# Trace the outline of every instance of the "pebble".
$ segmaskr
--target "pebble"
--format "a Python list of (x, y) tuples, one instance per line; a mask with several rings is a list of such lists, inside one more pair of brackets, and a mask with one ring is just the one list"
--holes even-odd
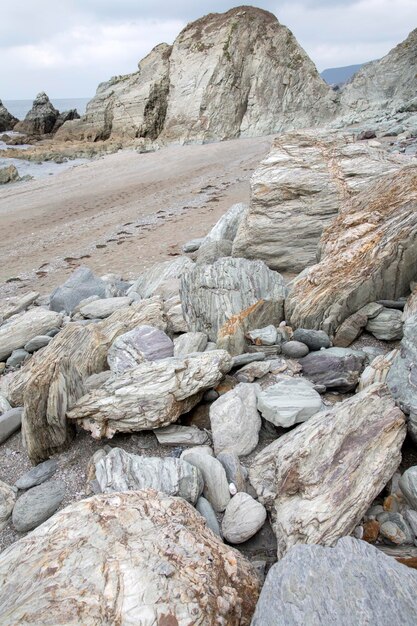
[(44, 347), (49, 344), (52, 339), (52, 337), (48, 335), (40, 335), (35, 337), (25, 344), (24, 348), (28, 353), (32, 353)]
[(301, 358), (305, 356), (309, 353), (309, 349), (307, 345), (299, 341), (294, 340), (287, 342), (282, 345), (282, 354), (290, 358)]
[(50, 459), (39, 464), (29, 471), (16, 481), (15, 486), (16, 487), (21, 490), (25, 490), (43, 483), (50, 478), (51, 478), (58, 468), (58, 464), (56, 460)]
[(9, 368), (16, 368), (20, 366), (26, 359), (29, 355), (29, 354), (26, 350), (22, 349), (16, 349), (18, 350), (14, 350), (7, 360), (6, 363), (6, 367)]

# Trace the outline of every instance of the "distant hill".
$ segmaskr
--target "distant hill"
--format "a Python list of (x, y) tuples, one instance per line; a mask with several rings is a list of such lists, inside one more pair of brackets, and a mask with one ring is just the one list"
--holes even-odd
[(329, 85), (340, 84), (344, 83), (352, 77), (364, 64), (357, 64), (355, 65), (325, 69), (321, 74), (321, 76)]

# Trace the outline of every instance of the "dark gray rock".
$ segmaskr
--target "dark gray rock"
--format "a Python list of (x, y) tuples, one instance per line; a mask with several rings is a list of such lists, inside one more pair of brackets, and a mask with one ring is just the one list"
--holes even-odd
[(53, 338), (49, 335), (40, 335), (35, 337), (25, 344), (24, 348), (28, 353), (32, 353), (46, 346)]
[(78, 113), (76, 109), (72, 109), (59, 113), (51, 132), (54, 134), (65, 122), (73, 120), (80, 119), (80, 115)]
[(232, 364), (232, 369), (235, 368), (241, 367), (249, 363), (260, 361), (264, 361), (266, 358), (266, 354), (263, 352), (259, 352), (255, 353), (246, 353), (239, 355), (233, 357)]
[(286, 342), (282, 345), (282, 354), (290, 358), (296, 358), (296, 359), (305, 357), (309, 353), (309, 349), (307, 345), (297, 340)]
[(292, 339), (303, 343), (312, 351), (316, 351), (322, 348), (328, 348), (332, 345), (329, 337), (325, 331), (319, 330), (298, 328), (294, 332)]
[(6, 367), (11, 368), (15, 368), (20, 366), (26, 359), (29, 355), (29, 353), (25, 350), (23, 348), (19, 348), (19, 349), (14, 350), (7, 360), (6, 363)]
[(250, 626), (336, 626), (355, 626), (367, 624), (382, 626), (415, 626), (417, 610), (417, 572), (399, 563), (367, 543), (350, 537), (344, 537), (332, 548), (315, 545), (296, 546), (269, 571)]
[(17, 501), (13, 510), (12, 519), (15, 529), (20, 532), (25, 532), (37, 527), (51, 516), (57, 510), (65, 495), (65, 484), (60, 481), (49, 481), (26, 491)]
[(197, 501), (196, 506), (197, 511), (205, 518), (208, 527), (216, 534), (220, 537), (222, 537), (222, 535), (215, 511), (208, 500), (202, 496), (200, 496)]
[(238, 456), (233, 450), (224, 450), (217, 455), (217, 459), (221, 462), (226, 472), (227, 481), (234, 484), (238, 492), (242, 491), (246, 491), (246, 477)]
[(52, 477), (58, 468), (58, 464), (56, 460), (50, 459), (33, 468), (27, 472), (20, 478), (16, 482), (14, 486), (21, 490), (26, 490), (43, 483)]
[(0, 444), (11, 436), (15, 432), (21, 427), (21, 423), (23, 410), (23, 407), (19, 407), (17, 408), (13, 408), (7, 411), (0, 416)]
[(31, 135), (37, 135), (48, 134), (52, 132), (59, 116), (59, 111), (53, 106), (45, 92), (41, 92), (36, 97), (30, 110), (23, 121), (17, 123), (14, 130)]
[(15, 125), (19, 120), (13, 116), (6, 108), (0, 99), (0, 132), (9, 131), (7, 130), (12, 130)]
[(300, 360), (304, 375), (310, 380), (316, 384), (324, 385), (328, 389), (334, 389), (342, 392), (346, 392), (354, 390), (358, 383), (359, 377), (365, 366), (365, 355), (361, 352), (343, 348), (330, 348), (312, 353)]
[(68, 279), (65, 283), (53, 291), (50, 297), (50, 309), (59, 312), (64, 311), (68, 314), (72, 312), (81, 301), (91, 296), (98, 296), (101, 298), (106, 298), (106, 283), (94, 275), (88, 267), (84, 266), (80, 266)]

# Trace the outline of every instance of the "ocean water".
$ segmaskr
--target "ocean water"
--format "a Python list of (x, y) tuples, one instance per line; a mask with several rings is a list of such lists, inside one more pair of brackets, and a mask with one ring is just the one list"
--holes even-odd
[[(76, 108), (79, 114), (81, 115), (85, 112), (87, 104), (91, 98), (81, 98), (59, 99), (50, 98), (52, 103), (60, 112)], [(33, 100), (3, 100), (3, 103), (10, 113), (20, 120), (24, 119), (27, 113), (32, 107)]]

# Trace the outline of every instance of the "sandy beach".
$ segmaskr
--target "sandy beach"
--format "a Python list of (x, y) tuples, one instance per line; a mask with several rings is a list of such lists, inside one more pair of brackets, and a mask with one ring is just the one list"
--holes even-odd
[(0, 219), (2, 236), (0, 242), (0, 294), (7, 295), (34, 288), (42, 293), (48, 293), (59, 284), (79, 265), (85, 263), (99, 274), (113, 272), (132, 279), (145, 267), (178, 254), (183, 243), (192, 238), (203, 236), (217, 220), (234, 202), (249, 202), (249, 181), (253, 170), (268, 152), (273, 137), (261, 137), (201, 145), (171, 146), (152, 153), (140, 154), (132, 150), (125, 150), (75, 167), (50, 177), (6, 186), (0, 190)]

